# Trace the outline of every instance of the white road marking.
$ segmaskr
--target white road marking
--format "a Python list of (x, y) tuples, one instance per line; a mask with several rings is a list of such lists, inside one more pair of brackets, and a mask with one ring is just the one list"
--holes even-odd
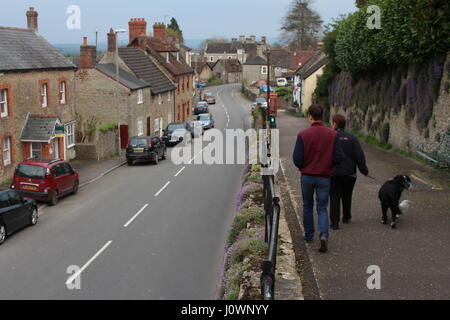
[(108, 246), (112, 243), (112, 241), (108, 241), (90, 260), (80, 269), (70, 277), (68, 279), (66, 282), (66, 286), (72, 283), (75, 279), (79, 277), (84, 270), (104, 251), (105, 251)]
[(165, 189), (171, 182), (172, 181), (168, 181), (155, 195), (155, 197), (158, 197)]
[(184, 167), (176, 173), (174, 177), (177, 177), (180, 173), (181, 175), (181, 172), (187, 167)]
[(126, 228), (143, 212), (149, 205), (150, 204), (147, 204), (139, 210), (124, 226)]
[(188, 163), (189, 164), (191, 164), (197, 157), (198, 156), (194, 156)]

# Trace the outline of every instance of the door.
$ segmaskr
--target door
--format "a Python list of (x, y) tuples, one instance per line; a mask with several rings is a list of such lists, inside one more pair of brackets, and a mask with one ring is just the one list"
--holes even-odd
[(151, 136), (151, 117), (147, 117), (147, 136)]
[(27, 225), (29, 220), (29, 214), (28, 207), (24, 205), (23, 199), (22, 198), (19, 194), (19, 193), (13, 190), (10, 190), (7, 192), (9, 197), (9, 202), (11, 206), (15, 213), (15, 218), (17, 222), (17, 229), (21, 228)]
[(70, 178), (68, 174), (66, 174), (63, 164), (59, 164), (54, 167), (53, 166), (53, 170), (54, 181), (57, 189), (60, 195), (67, 193), (72, 188), (72, 184), (70, 182)]
[(67, 182), (67, 192), (72, 192), (74, 188), (76, 181), (76, 177), (72, 168), (68, 163), (63, 163), (61, 166), (63, 167), (65, 176), (66, 176)]
[(121, 149), (126, 149), (128, 142), (129, 137), (128, 136), (128, 125), (120, 125), (120, 133), (121, 145)]
[(59, 159), (59, 138), (54, 138), (53, 141), (52, 145), (54, 146), (52, 146), (53, 152), (53, 159)]

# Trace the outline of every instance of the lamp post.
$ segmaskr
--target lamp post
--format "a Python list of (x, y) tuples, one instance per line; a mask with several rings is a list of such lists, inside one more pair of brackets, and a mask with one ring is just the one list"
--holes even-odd
[[(118, 34), (120, 33), (124, 33), (127, 31), (124, 29), (116, 29), (114, 30), (115, 36), (115, 43), (116, 41), (115, 50), (116, 78), (117, 84), (120, 84), (119, 83), (119, 67), (118, 65), (119, 61), (118, 56), (118, 44), (119, 46), (118, 38)], [(119, 90), (119, 85), (118, 85), (116, 87), (116, 93), (117, 109), (118, 129), (119, 149), (119, 156), (121, 153), (121, 145), (122, 141), (121, 141), (120, 120), (120, 111)]]

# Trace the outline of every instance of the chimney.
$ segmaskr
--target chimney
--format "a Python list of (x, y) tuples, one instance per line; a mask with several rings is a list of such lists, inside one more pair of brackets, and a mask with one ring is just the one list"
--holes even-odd
[(245, 36), (244, 35), (240, 35), (239, 37), (239, 41), (242, 43), (246, 42), (245, 41)]
[(255, 43), (256, 41), (256, 36), (255, 35), (251, 35), (250, 37), (251, 43)]
[(165, 24), (163, 23), (155, 23), (153, 27), (153, 36), (160, 39), (164, 39), (165, 37)]
[(38, 14), (34, 9), (33, 7), (30, 7), (26, 14), (27, 18), (27, 28), (32, 29), (37, 31), (38, 29)]
[(267, 40), (266, 36), (262, 36), (261, 38), (261, 42), (262, 44), (266, 44), (266, 40)]
[(111, 28), (107, 36), (108, 40), (108, 52), (115, 52), (117, 43), (116, 40), (116, 35), (113, 29)]
[(144, 18), (132, 18), (129, 22), (129, 41), (130, 43), (136, 38), (143, 33), (145, 36), (147, 33), (147, 23)]
[(96, 62), (96, 47), (91, 45), (87, 45), (88, 39), (89, 38), (85, 37), (83, 39), (83, 44), (80, 49), (80, 68), (83, 69), (87, 69), (92, 68), (95, 66)]

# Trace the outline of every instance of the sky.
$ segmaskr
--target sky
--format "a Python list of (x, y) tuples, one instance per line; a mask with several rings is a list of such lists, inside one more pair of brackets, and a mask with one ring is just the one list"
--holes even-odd
[[(110, 27), (127, 29), (130, 18), (145, 18), (148, 23), (148, 32), (151, 33), (153, 22), (168, 22), (172, 16), (177, 19), (185, 39), (205, 39), (211, 37), (220, 37), (231, 38), (246, 35), (266, 36), (273, 39), (279, 37), (281, 21), (288, 7), (292, 0), (165, 0), (161, 1), (149, 0), (31, 0), (24, 1), (8, 1), (8, 5), (2, 7), (0, 25), (12, 27), (26, 27), (26, 18), (25, 14), (29, 7), (34, 7), (39, 14), (39, 32), (49, 41), (54, 44), (69, 43), (81, 43), (82, 36), (87, 36), (91, 43), (95, 38), (95, 31), (99, 31), (99, 42), (106, 42), (106, 34)], [(355, 11), (355, 0), (315, 0), (313, 7), (318, 11), (325, 23), (331, 22), (332, 18)], [(66, 11), (71, 4), (80, 7), (81, 17), (81, 29), (67, 29), (67, 21), (70, 15)], [(127, 40), (127, 35), (121, 35), (122, 42)]]

